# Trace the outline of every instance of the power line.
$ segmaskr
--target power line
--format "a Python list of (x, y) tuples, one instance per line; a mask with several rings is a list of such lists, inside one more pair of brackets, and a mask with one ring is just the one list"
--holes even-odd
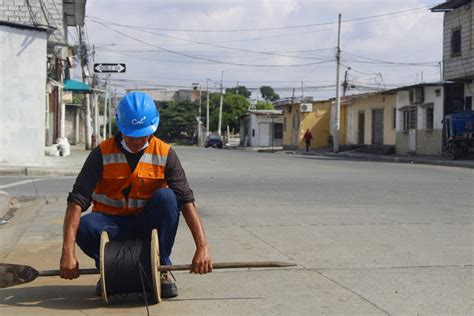
[[(163, 28), (140, 26), (134, 26), (126, 25), (122, 24), (121, 26), (133, 27), (136, 28), (152, 30), (170, 31), (173, 32), (201, 32), (205, 33), (212, 32), (245, 32), (268, 31), (291, 29), (306, 28), (320, 26), (330, 25), (337, 24), (339, 21), (333, 21), (329, 22), (299, 25), (278, 27), (270, 28), (261, 28), (239, 29), (183, 29)], [(424, 6), (415, 8), (397, 11), (381, 14), (363, 17), (344, 20), (341, 21), (342, 23), (358, 21), (377, 18), (394, 15), (404, 14), (410, 12), (425, 10), (431, 8), (428, 6)], [(87, 16), (89, 18), (93, 18), (97, 19), (97, 17)]]
[[(311, 57), (288, 55), (271, 52), (265, 51), (256, 51), (247, 49), (231, 47), (220, 45), (212, 44), (204, 42), (192, 40), (185, 39), (173, 36), (165, 35), (150, 31), (141, 31), (143, 32), (166, 38), (197, 44), (201, 45), (208, 46), (225, 49), (252, 53), (268, 55), (273, 56), (278, 56), (296, 58), (316, 60), (326, 60), (326, 59)], [(92, 22), (94, 22), (103, 26), (107, 23), (100, 22), (98, 19), (92, 18)], [(112, 24), (117, 25), (116, 22)], [(112, 29), (111, 27), (108, 28)], [(129, 28), (131, 27), (126, 27)]]
[(205, 58), (200, 57), (184, 53), (182, 53), (155, 45), (135, 37), (129, 35), (113, 28), (102, 23), (96, 22), (109, 29), (123, 36), (141, 43), (167, 52), (173, 54), (182, 56), (193, 59), (206, 61), (217, 64), (224, 64), (237, 66), (252, 67), (265, 67), (272, 68), (295, 67), (301, 67), (311, 65), (327, 63), (333, 60), (326, 60), (318, 62), (301, 64), (289, 64), (285, 65), (265, 64), (267, 65), (261, 64), (253, 64), (235, 63)]

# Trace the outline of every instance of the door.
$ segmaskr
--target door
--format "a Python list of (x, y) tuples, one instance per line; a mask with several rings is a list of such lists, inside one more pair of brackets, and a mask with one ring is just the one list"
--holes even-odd
[(258, 145), (258, 146), (262, 147), (266, 147), (270, 146), (270, 135), (271, 130), (270, 125), (272, 124), (266, 123), (260, 123), (259, 126)]
[(358, 121), (358, 144), (364, 144), (365, 134), (365, 112), (359, 112)]
[(377, 110), (372, 110), (372, 144), (377, 145), (382, 145), (383, 143), (383, 132), (384, 110), (382, 109), (375, 109)]

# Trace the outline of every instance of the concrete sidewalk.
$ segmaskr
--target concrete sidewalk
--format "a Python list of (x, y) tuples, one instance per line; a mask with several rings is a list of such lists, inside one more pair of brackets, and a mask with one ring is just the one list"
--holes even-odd
[(286, 150), (281, 147), (270, 148), (268, 147), (232, 147), (231, 149), (244, 151), (248, 151), (264, 153), (277, 153), (301, 155), (314, 156), (321, 156), (336, 157), (369, 161), (386, 162), (392, 162), (421, 164), (456, 167), (467, 168), (474, 168), (474, 159), (454, 160), (448, 157), (440, 156), (407, 156), (394, 154), (388, 155), (383, 155), (357, 152), (355, 151), (341, 151), (337, 153), (332, 152), (330, 148), (323, 148), (306, 152), (303, 150)]

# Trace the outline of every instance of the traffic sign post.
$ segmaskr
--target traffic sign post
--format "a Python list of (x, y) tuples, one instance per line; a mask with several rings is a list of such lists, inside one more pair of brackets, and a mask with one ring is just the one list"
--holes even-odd
[(122, 63), (95, 63), (94, 66), (94, 72), (97, 73), (125, 73), (126, 69), (126, 64)]

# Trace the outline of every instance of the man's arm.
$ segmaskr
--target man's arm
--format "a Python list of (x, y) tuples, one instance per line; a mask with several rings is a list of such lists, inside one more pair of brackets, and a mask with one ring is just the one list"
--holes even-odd
[(75, 247), (78, 225), (79, 227), (81, 213), (87, 210), (91, 203), (92, 197), (92, 193), (102, 173), (102, 155), (99, 146), (91, 151), (82, 168), (76, 180), (72, 191), (68, 196), (68, 202), (64, 219), (63, 230), (63, 243), (60, 262), (60, 274), (61, 278), (72, 279), (79, 277), (79, 264), (76, 256)]
[(193, 258), (191, 267), (190, 272), (198, 274), (204, 274), (212, 271), (212, 263), (209, 246), (207, 240), (201, 220), (197, 209), (193, 203), (187, 203), (182, 205), (182, 213), (191, 232), (196, 245), (196, 250)]
[(77, 204), (73, 202), (69, 202), (67, 207), (65, 216), (64, 220), (63, 233), (63, 241), (62, 252), (60, 262), (60, 274), (61, 278), (68, 279), (74, 279), (79, 277), (79, 264), (77, 260), (75, 250), (75, 246), (77, 231), (79, 224), (80, 220), (80, 216), (82, 212), (82, 208)]

